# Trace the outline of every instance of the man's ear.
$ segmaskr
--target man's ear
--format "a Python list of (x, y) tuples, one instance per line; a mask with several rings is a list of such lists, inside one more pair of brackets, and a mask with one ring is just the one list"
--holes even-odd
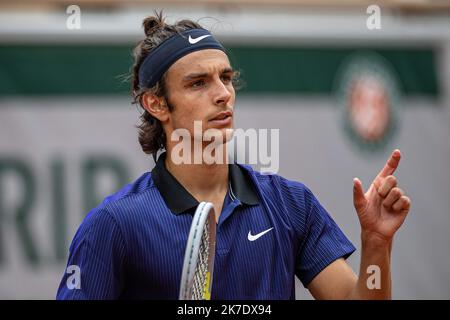
[(142, 104), (146, 111), (148, 111), (153, 117), (157, 119), (161, 122), (166, 122), (169, 116), (169, 111), (165, 103), (165, 99), (159, 97), (154, 94), (147, 92), (143, 94), (142, 99)]

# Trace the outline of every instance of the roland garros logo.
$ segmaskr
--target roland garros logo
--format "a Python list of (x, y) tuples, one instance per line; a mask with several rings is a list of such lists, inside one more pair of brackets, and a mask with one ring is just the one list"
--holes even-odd
[(343, 118), (344, 128), (347, 135), (353, 143), (364, 150), (375, 151), (383, 150), (393, 137), (398, 125), (397, 111), (399, 103), (399, 89), (393, 72), (389, 66), (388, 62), (381, 57), (371, 52), (365, 52), (354, 55), (344, 63), (337, 77), (336, 83), (338, 103), (341, 109), (341, 114)]

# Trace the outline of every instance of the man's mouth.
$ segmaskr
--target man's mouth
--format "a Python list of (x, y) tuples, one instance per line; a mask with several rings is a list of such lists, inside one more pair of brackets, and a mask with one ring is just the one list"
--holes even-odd
[(232, 112), (230, 111), (222, 111), (224, 112), (220, 112), (217, 116), (210, 120), (211, 121), (218, 121), (227, 119), (232, 117)]

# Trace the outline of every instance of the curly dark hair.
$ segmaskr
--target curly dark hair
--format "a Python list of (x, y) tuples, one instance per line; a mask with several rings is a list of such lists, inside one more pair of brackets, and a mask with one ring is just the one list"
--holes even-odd
[[(166, 72), (162, 77), (152, 88), (141, 88), (139, 85), (139, 69), (142, 63), (148, 54), (161, 43), (175, 34), (190, 29), (203, 28), (200, 24), (191, 20), (182, 20), (172, 24), (165, 23), (165, 19), (162, 11), (155, 11), (154, 16), (150, 16), (144, 19), (143, 24), (145, 34), (145, 38), (138, 43), (133, 52), (134, 62), (132, 69), (131, 82), (131, 87), (133, 100), (132, 104), (139, 104), (143, 111), (140, 117), (140, 123), (137, 127), (139, 131), (138, 139), (145, 154), (152, 154), (155, 158), (157, 151), (166, 146), (166, 136), (160, 121), (152, 116), (142, 105), (142, 98), (144, 93), (148, 92), (164, 98), (169, 111), (173, 111), (173, 105), (169, 104), (166, 82)], [(233, 76), (232, 83), (236, 90), (242, 86), (239, 77), (240, 73), (236, 71)]]
[[(182, 20), (172, 25), (166, 24), (163, 15), (163, 11), (155, 12), (155, 16), (150, 16), (144, 19), (143, 25), (146, 38), (138, 43), (133, 52), (134, 58), (134, 64), (132, 68), (132, 79), (131, 83), (132, 89), (133, 104), (139, 104), (143, 111), (140, 117), (140, 123), (137, 127), (139, 131), (139, 141), (143, 151), (147, 154), (155, 154), (160, 149), (165, 147), (166, 139), (164, 131), (159, 120), (154, 118), (142, 105), (142, 98), (144, 93), (149, 92), (154, 94), (159, 97), (163, 97), (167, 100), (167, 92), (165, 82), (166, 74), (159, 80), (156, 85), (150, 88), (141, 88), (139, 85), (139, 69), (142, 63), (151, 50), (155, 48), (164, 41), (175, 34), (189, 29), (202, 28), (199, 24), (190, 20)], [(168, 103), (169, 111), (172, 111), (172, 106)]]

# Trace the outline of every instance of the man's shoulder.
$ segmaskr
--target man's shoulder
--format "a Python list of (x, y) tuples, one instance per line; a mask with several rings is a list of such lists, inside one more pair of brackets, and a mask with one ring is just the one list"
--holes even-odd
[(264, 199), (264, 202), (277, 213), (276, 217), (283, 219), (286, 223), (290, 225), (302, 235), (304, 234), (309, 212), (311, 207), (312, 192), (304, 183), (286, 178), (281, 175), (274, 173), (261, 173), (247, 165), (238, 165), (251, 176), (257, 187), (261, 199)]
[(104, 198), (100, 206), (107, 206), (113, 204), (117, 204), (121, 202), (125, 199), (128, 199), (132, 197), (139, 197), (139, 196), (149, 192), (154, 191), (155, 187), (152, 177), (151, 172), (146, 172), (134, 181), (124, 186), (114, 193)]
[(92, 230), (104, 228), (107, 226), (114, 226), (119, 230), (130, 219), (137, 219), (135, 212), (139, 212), (145, 206), (152, 206), (148, 203), (148, 199), (155, 199), (153, 193), (158, 192), (154, 184), (151, 176), (151, 172), (146, 172), (134, 181), (124, 186), (114, 193), (108, 196), (97, 206), (89, 210), (82, 222), (76, 235), (83, 238), (85, 234), (92, 233)]
[(115, 218), (122, 213), (129, 213), (135, 209), (142, 207), (146, 202), (146, 205), (152, 205), (148, 203), (148, 199), (154, 199), (151, 193), (156, 193), (158, 192), (152, 178), (151, 172), (146, 172), (134, 181), (124, 186), (114, 193), (105, 197), (99, 205), (89, 211), (88, 216), (93, 215), (97, 215), (102, 212)]
[(261, 187), (268, 189), (273, 189), (279, 191), (286, 192), (294, 190), (299, 191), (303, 191), (310, 192), (309, 188), (302, 182), (290, 179), (276, 173), (259, 172), (251, 167), (250, 165), (237, 163), (238, 166), (251, 177), (253, 181)]

